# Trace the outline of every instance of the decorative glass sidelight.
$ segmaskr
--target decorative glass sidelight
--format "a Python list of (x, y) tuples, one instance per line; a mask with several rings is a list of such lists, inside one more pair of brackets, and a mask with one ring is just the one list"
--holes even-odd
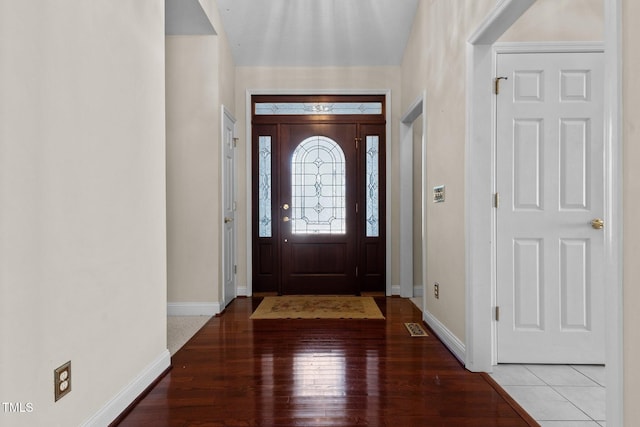
[(292, 156), (292, 193), (291, 220), (292, 234), (346, 234), (346, 229), (346, 166), (344, 152), (336, 142), (329, 138), (322, 136), (313, 136), (302, 141), (295, 150)]
[(367, 136), (366, 139), (366, 226), (366, 237), (379, 237), (379, 136)]
[(259, 136), (259, 145), (258, 160), (259, 164), (258, 205), (258, 221), (259, 237), (272, 237), (272, 171), (271, 169), (272, 157), (271, 136)]

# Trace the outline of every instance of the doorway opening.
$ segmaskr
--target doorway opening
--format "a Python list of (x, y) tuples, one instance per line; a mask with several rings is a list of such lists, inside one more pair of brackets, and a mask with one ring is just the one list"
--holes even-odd
[(385, 146), (386, 142), (385, 97), (381, 95), (254, 95), (251, 102), (252, 144), (252, 274), (253, 292), (285, 294), (359, 294), (363, 292), (384, 292), (386, 273), (386, 229)]
[(410, 106), (400, 120), (400, 161), (403, 166), (399, 171), (400, 187), (400, 270), (401, 296), (410, 298), (415, 297), (420, 297), (419, 305), (424, 312), (426, 292), (425, 286), (426, 280), (426, 199), (426, 133), (427, 129), (426, 96), (426, 90)]
[[(492, 11), (468, 40), (467, 59), (468, 75), (468, 121), (466, 157), (475, 161), (467, 163), (466, 238), (467, 303), (465, 365), (469, 370), (490, 372), (495, 361), (493, 317), (486, 314), (492, 311), (492, 284), (495, 277), (491, 260), (494, 253), (487, 249), (487, 242), (491, 243), (494, 224), (493, 205), (485, 202), (492, 198), (494, 181), (491, 177), (493, 162), (491, 115), (493, 99), (487, 89), (487, 82), (494, 77), (491, 58), (494, 42), (537, 0), (504, 0)], [(621, 4), (619, 0), (604, 0), (605, 31), (605, 55), (604, 150), (606, 159), (604, 176), (605, 194), (605, 220), (609, 225), (605, 230), (605, 244), (604, 259), (606, 280), (611, 290), (607, 293), (605, 302), (606, 340), (606, 372), (607, 384), (606, 401), (607, 423), (621, 426), (623, 413), (622, 366), (623, 341), (622, 308), (621, 248), (619, 238), (622, 234), (621, 169), (620, 104), (620, 30)]]

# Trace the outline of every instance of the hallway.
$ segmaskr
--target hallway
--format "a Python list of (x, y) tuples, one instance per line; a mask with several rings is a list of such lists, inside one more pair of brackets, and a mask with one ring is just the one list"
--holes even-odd
[(486, 426), (530, 426), (481, 375), (467, 372), (433, 335), (421, 338), (409, 337), (403, 322), (420, 322), (421, 313), (409, 300), (398, 298), (375, 298), (387, 320), (330, 320), (252, 321), (248, 318), (261, 299), (239, 298), (234, 301), (223, 314), (210, 320), (172, 359), (173, 367), (118, 425), (125, 426), (226, 425), (331, 426), (364, 425), (423, 426), (427, 425)]

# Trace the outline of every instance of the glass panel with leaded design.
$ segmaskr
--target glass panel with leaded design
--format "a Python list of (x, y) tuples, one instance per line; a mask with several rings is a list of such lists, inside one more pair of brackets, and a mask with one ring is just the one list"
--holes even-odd
[(291, 220), (292, 234), (346, 234), (346, 203), (345, 156), (343, 151), (337, 143), (331, 139), (323, 136), (313, 136), (302, 141), (295, 150), (292, 156), (292, 174), (291, 178), (292, 188), (292, 215)]
[(379, 215), (379, 136), (367, 136), (366, 139), (366, 217), (366, 237), (379, 237), (379, 224), (380, 220)]
[(259, 166), (258, 177), (258, 225), (259, 237), (272, 237), (272, 172), (271, 168), (272, 158), (272, 151), (271, 136), (259, 136), (258, 159)]
[(255, 115), (359, 115), (382, 114), (382, 102), (320, 102), (313, 103), (293, 102), (259, 102), (255, 104)]

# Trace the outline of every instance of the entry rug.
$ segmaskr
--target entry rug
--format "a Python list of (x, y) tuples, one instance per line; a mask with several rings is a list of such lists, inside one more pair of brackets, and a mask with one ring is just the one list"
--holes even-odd
[(265, 297), (250, 318), (255, 319), (385, 319), (372, 297), (342, 296), (279, 296), (277, 297)]
[(424, 336), (428, 336), (428, 335), (421, 325), (418, 323), (404, 323), (411, 336), (416, 337)]

